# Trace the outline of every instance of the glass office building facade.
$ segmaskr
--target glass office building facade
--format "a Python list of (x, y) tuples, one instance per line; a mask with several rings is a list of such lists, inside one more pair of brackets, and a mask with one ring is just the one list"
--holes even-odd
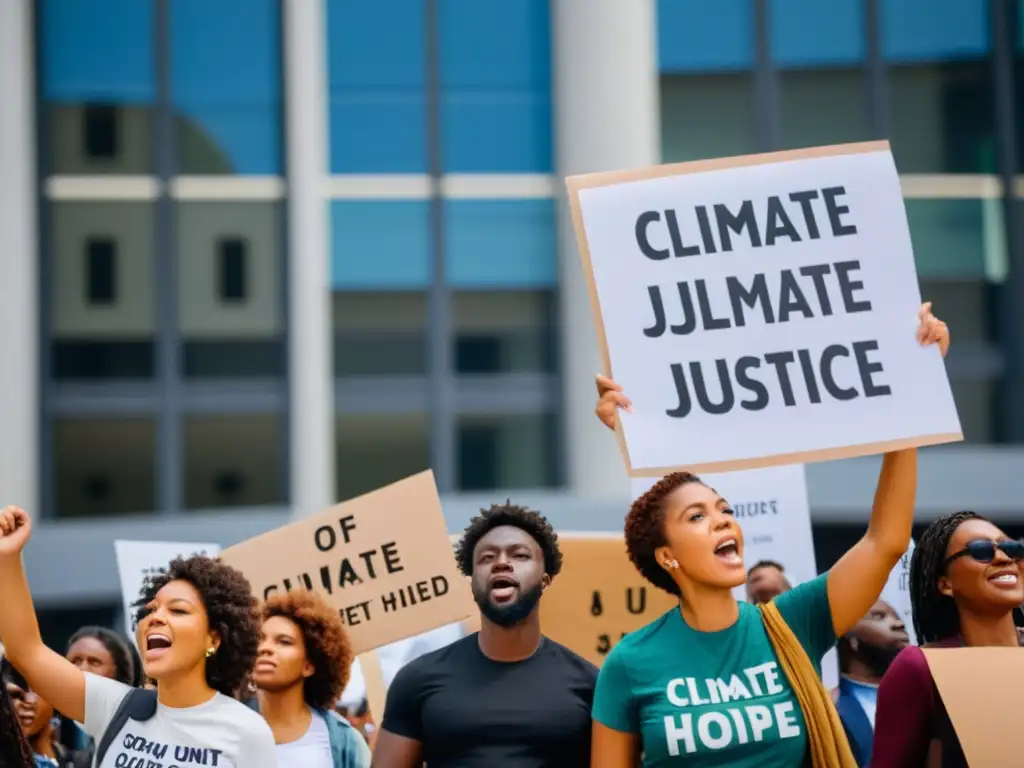
[[(431, 466), (454, 528), (483, 503), (511, 494), (543, 508), (561, 528), (616, 528), (628, 490), (616, 446), (593, 420), (593, 374), (599, 367), (587, 300), (560, 196), (565, 173), (878, 138), (890, 138), (903, 181), (923, 292), (954, 331), (949, 368), (967, 443), (922, 454), (922, 514), (968, 505), (1010, 520), (1024, 516), (1024, 450), (1024, 235), (1018, 210), (1024, 155), (1024, 37), (1018, 0), (522, 0), (501, 3), (476, 0), (12, 0), (0, 10), (0, 130), (5, 145), (0, 174), (8, 279), (0, 289), (9, 373), (0, 380), (0, 417), (15, 439), (0, 452), (0, 480), (42, 520), (29, 568), (44, 605), (100, 605), (117, 597), (109, 541), (114, 537), (230, 542)], [(869, 459), (810, 467), (811, 498), (820, 525), (857, 524), (870, 500), (876, 462)], [(53, 562), (72, 563), (74, 578), (52, 576)]]

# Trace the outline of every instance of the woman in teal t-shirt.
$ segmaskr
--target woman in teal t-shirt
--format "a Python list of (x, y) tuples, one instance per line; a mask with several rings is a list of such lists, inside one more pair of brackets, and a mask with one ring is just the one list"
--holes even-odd
[[(807, 758), (808, 742), (803, 713), (770, 642), (756, 606), (736, 601), (731, 590), (745, 582), (742, 531), (726, 501), (689, 472), (675, 472), (658, 481), (646, 494), (634, 502), (626, 518), (625, 535), (629, 557), (647, 581), (679, 597), (679, 607), (623, 638), (607, 657), (600, 672), (593, 707), (592, 768), (633, 768), (642, 762), (643, 766), (729, 766), (735, 768), (798, 768)], [(909, 545), (917, 480), (916, 449), (885, 453), (867, 534), (826, 573), (775, 598), (779, 611), (819, 671), (821, 658), (836, 641), (864, 616), (879, 597), (890, 572)], [(598, 417), (613, 428), (617, 408), (631, 405), (616, 383), (599, 376)], [(918, 337), (922, 344), (937, 343), (945, 356), (950, 334), (926, 304), (921, 307)]]

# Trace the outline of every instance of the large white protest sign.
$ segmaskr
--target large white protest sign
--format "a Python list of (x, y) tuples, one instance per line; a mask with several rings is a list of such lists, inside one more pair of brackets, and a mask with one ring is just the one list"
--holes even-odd
[(631, 476), (656, 476), (678, 466), (702, 473), (833, 459), (963, 439), (940, 350), (916, 342), (920, 295), (898, 174), (887, 142), (874, 142), (571, 177), (567, 181), (580, 250), (590, 285), (606, 369), (632, 400), (633, 413), (620, 413), (621, 435)]
[(216, 544), (148, 541), (115, 540), (114, 546), (121, 587), (126, 634), (134, 638), (134, 612), (131, 606), (138, 599), (146, 577), (158, 569), (165, 569), (176, 557), (187, 557), (198, 554), (215, 557), (219, 554), (220, 546)]

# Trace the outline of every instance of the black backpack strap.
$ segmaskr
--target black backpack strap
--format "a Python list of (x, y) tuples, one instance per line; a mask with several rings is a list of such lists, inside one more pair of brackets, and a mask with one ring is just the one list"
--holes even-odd
[(129, 719), (142, 722), (151, 719), (157, 710), (157, 691), (140, 688), (135, 688), (130, 690), (118, 707), (97, 745), (95, 755), (95, 765), (100, 766), (113, 740), (120, 732)]

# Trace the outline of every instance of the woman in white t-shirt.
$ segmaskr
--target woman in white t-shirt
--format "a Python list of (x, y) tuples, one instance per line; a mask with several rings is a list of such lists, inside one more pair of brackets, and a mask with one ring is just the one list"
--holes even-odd
[[(237, 571), (213, 559), (198, 556), (173, 561), (167, 569), (149, 578), (136, 605), (137, 639), (146, 676), (157, 683), (158, 701), (154, 717), (143, 721), (128, 720), (116, 734), (98, 768), (155, 764), (215, 766), (219, 768), (276, 768), (275, 745), (271, 730), (259, 715), (233, 698), (251, 669), (257, 652), (259, 632), (255, 602), (248, 581)], [(20, 554), (30, 537), (31, 524), (26, 512), (13, 506), (0, 511), (0, 636), (9, 660), (33, 688), (61, 713), (82, 724), (98, 744), (131, 688), (120, 682), (85, 672), (43, 644)]]

